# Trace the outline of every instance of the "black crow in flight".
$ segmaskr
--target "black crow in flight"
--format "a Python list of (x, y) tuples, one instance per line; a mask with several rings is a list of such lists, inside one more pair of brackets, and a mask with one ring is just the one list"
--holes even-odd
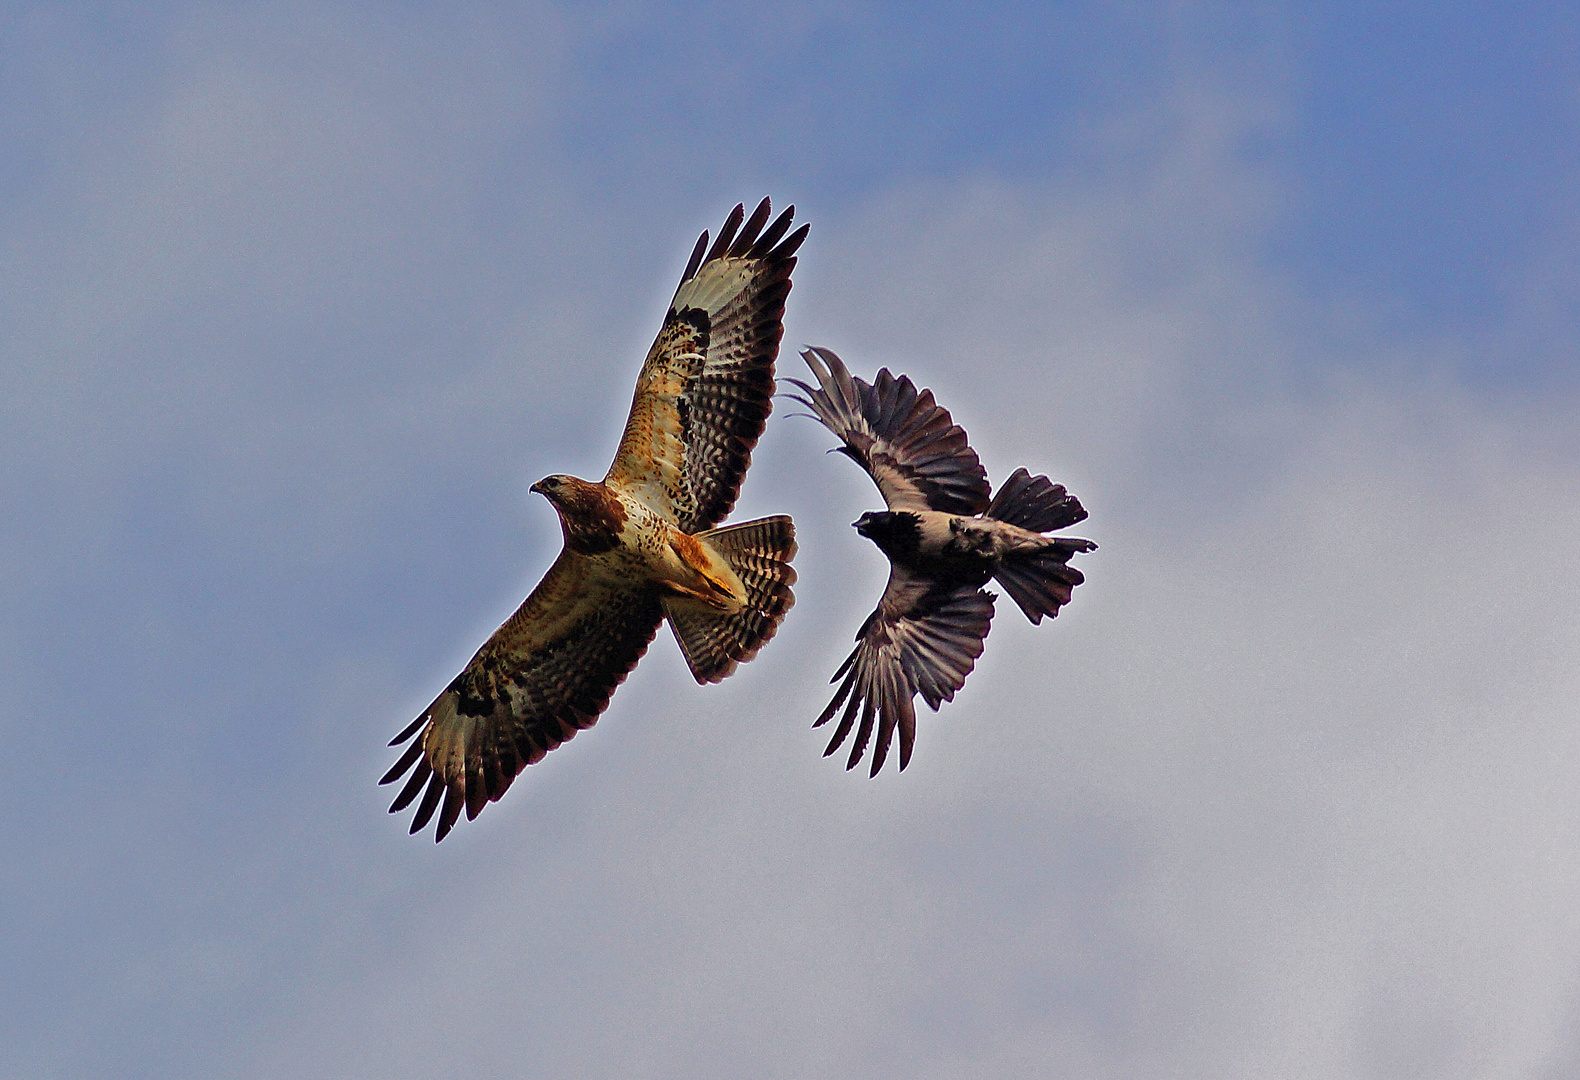
[(909, 377), (880, 370), (874, 385), (851, 375), (835, 353), (815, 346), (801, 353), (821, 386), (790, 379), (806, 396), (791, 395), (845, 443), (839, 449), (863, 467), (876, 483), (888, 509), (862, 514), (853, 526), (886, 554), (892, 566), (884, 594), (857, 634), (857, 646), (832, 678), (844, 681), (814, 727), (827, 723), (844, 702), (845, 709), (824, 756), (834, 753), (861, 718), (846, 768), (856, 767), (878, 722), (870, 775), (876, 776), (887, 756), (894, 732), (899, 731), (901, 770), (909, 763), (915, 736), (914, 698), (918, 693), (934, 711), (960, 688), (982, 651), (994, 609), (994, 595), (981, 588), (994, 577), (1034, 625), (1055, 614), (1085, 577), (1067, 561), (1098, 546), (1089, 540), (1042, 535), (1081, 522), (1088, 514), (1062, 486), (1018, 468), (991, 498), (985, 471), (962, 430), (927, 389), (918, 392)]

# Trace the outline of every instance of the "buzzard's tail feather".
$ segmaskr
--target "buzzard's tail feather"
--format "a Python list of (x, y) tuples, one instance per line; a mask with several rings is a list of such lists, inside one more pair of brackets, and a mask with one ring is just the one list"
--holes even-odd
[(1024, 555), (1010, 555), (1000, 563), (995, 573), (995, 578), (1033, 624), (1039, 624), (1044, 615), (1051, 617), (1057, 615), (1059, 608), (1070, 601), (1073, 588), (1084, 581), (1084, 575), (1076, 568), (1066, 565), (1068, 559), (1074, 554), (1095, 549), (1096, 545), (1089, 541), (1070, 538), (1050, 538), (1049, 547)]
[(734, 671), (738, 663), (750, 660), (771, 637), (795, 600), (791, 588), (797, 576), (789, 564), (797, 549), (790, 517), (780, 515), (695, 534), (720, 554), (744, 584), (748, 601), (738, 613), (724, 614), (666, 601), (665, 610), (673, 631), (698, 684), (720, 681)]

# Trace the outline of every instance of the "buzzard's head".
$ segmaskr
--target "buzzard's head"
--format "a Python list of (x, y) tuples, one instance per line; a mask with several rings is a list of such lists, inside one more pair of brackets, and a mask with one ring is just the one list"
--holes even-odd
[(574, 518), (586, 515), (604, 501), (601, 497), (606, 494), (602, 485), (594, 485), (575, 477), (557, 474), (548, 476), (531, 485), (529, 490), (542, 495), (553, 505), (563, 518), (569, 516)]
[(551, 475), (531, 485), (530, 490), (546, 497), (559, 513), (567, 545), (580, 553), (593, 554), (609, 550), (617, 545), (626, 515), (621, 503), (602, 483), (594, 484), (571, 476)]
[(863, 513), (853, 525), (861, 536), (871, 540), (890, 557), (913, 555), (921, 544), (920, 518), (916, 514), (908, 512), (879, 511)]
[(575, 478), (561, 475), (550, 475), (531, 485), (529, 490), (542, 495), (557, 506), (567, 497), (571, 489), (571, 483)]

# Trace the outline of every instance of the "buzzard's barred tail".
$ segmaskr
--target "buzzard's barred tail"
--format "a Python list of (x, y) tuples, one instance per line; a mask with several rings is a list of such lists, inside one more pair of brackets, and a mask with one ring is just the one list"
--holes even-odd
[(796, 551), (792, 519), (780, 515), (695, 534), (723, 557), (746, 588), (746, 605), (733, 615), (710, 612), (677, 602), (665, 601), (665, 612), (694, 677), (699, 684), (720, 681), (734, 671), (738, 663), (751, 660), (776, 631), (780, 621), (795, 602), (791, 587), (797, 576), (789, 564)]

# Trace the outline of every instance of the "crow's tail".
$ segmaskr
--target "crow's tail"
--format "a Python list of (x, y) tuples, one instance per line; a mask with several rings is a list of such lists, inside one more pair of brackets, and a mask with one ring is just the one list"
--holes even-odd
[[(1087, 539), (1049, 537), (1044, 547), (1005, 556), (994, 576), (1031, 622), (1037, 625), (1044, 616), (1055, 617), (1059, 608), (1070, 601), (1073, 588), (1085, 581), (1082, 572), (1066, 564), (1074, 554), (1095, 550), (1097, 545)], [(1074, 525), (1088, 516), (1078, 500), (1061, 485), (1050, 482), (1046, 476), (1032, 476), (1022, 467), (1002, 483), (984, 515), (1040, 534)]]

